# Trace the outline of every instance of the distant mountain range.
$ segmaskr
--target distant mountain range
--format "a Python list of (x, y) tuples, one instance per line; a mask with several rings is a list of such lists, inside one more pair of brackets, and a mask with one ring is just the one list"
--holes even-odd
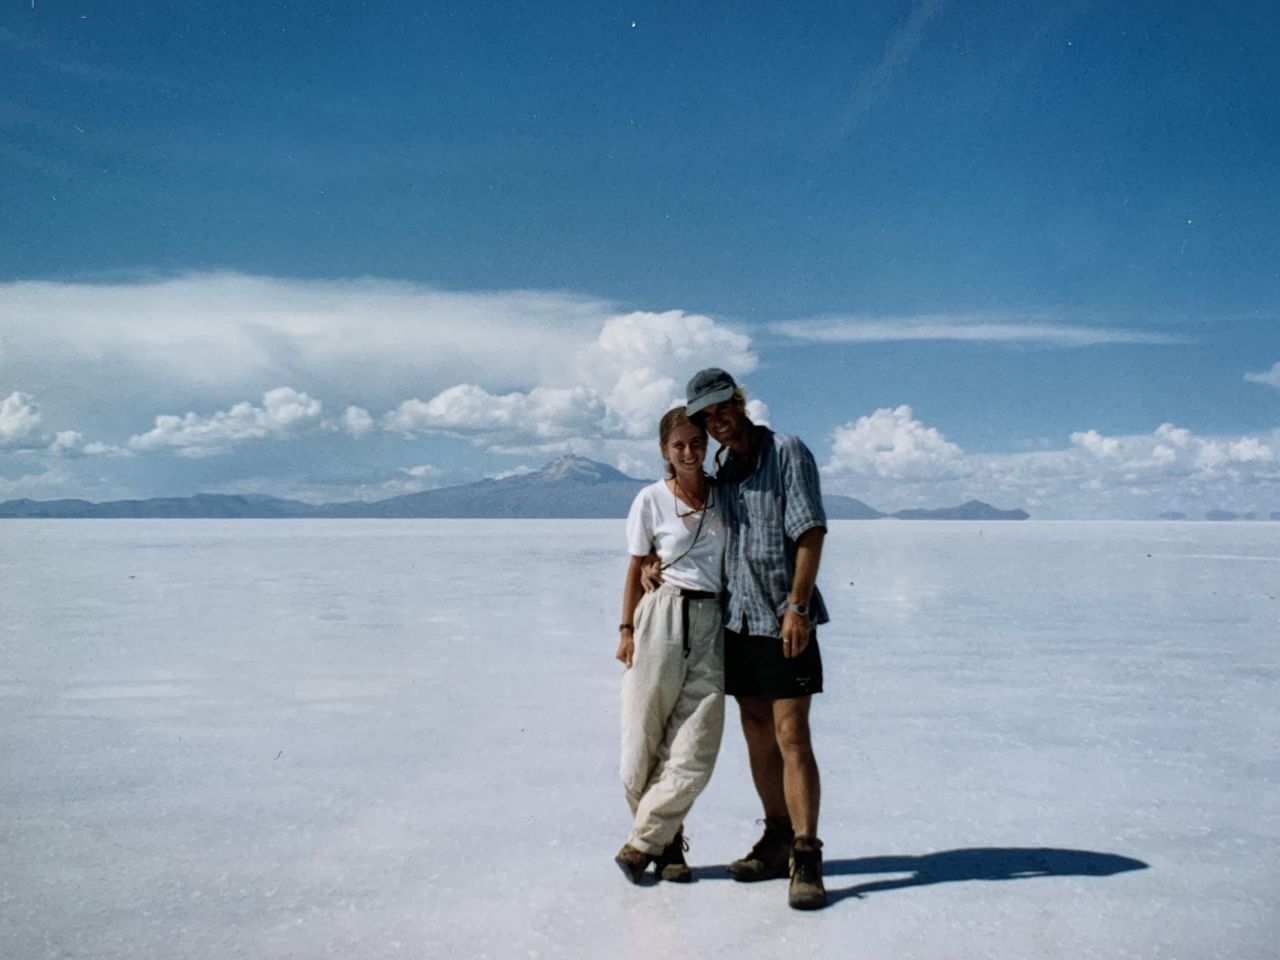
[[(1215, 521), (1250, 521), (1264, 519), (1261, 515), (1252, 512), (1240, 513), (1216, 509), (1207, 512), (1204, 516), (1204, 520)], [(1166, 512), (1158, 514), (1158, 519), (1165, 520), (1186, 521), (1195, 519), (1182, 512)], [(1268, 519), (1272, 521), (1280, 520), (1280, 512), (1271, 512)]]
[[(650, 481), (634, 479), (605, 464), (577, 456), (563, 456), (532, 472), (399, 496), (372, 502), (348, 502), (317, 505), (260, 495), (199, 494), (184, 498), (159, 498), (98, 503), (76, 499), (46, 501), (14, 500), (0, 503), (0, 518), (539, 518), (624, 518), (636, 493)], [(828, 494), (824, 499), (829, 519), (867, 519), (1020, 520), (1029, 518), (1025, 510), (1001, 510), (976, 500), (956, 507), (934, 510), (906, 510), (888, 515), (852, 497)]]

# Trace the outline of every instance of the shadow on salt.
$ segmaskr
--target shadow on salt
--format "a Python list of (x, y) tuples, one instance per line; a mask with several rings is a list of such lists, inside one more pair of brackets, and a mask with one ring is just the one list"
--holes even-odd
[[(916, 856), (878, 856), (850, 859), (826, 859), (823, 871), (831, 904), (850, 898), (926, 885), (974, 881), (1001, 881), (1048, 877), (1104, 877), (1149, 868), (1143, 861), (1119, 855), (1092, 851), (1051, 848), (1011, 848), (989, 847), (951, 850)], [(911, 876), (870, 881), (843, 888), (833, 881), (838, 877), (873, 874), (907, 874)], [(695, 879), (707, 880), (731, 879), (724, 865), (694, 868)]]

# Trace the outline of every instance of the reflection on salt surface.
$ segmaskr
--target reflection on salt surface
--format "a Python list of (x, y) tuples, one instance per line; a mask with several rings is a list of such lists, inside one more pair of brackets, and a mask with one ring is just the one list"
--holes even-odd
[[(610, 861), (628, 822), (616, 775), (618, 665), (611, 659), (625, 559), (619, 522), (515, 521), (55, 521), (6, 524), (0, 700), (6, 818), (2, 956), (166, 957), (180, 941), (189, 956), (497, 956), (806, 955), (917, 956), (1269, 956), (1280, 855), (1280, 657), (1273, 561), (1280, 558), (1280, 525), (834, 522), (820, 576), (834, 619), (822, 632), (828, 690), (814, 704), (815, 739), (824, 777), (823, 833), (836, 905), (797, 928), (778, 884), (630, 888)], [(691, 858), (706, 880), (755, 839), (757, 810), (739, 738), (729, 732), (714, 781), (690, 817)], [(1119, 872), (998, 867), (998, 852), (1040, 850), (1151, 866)], [(1018, 883), (982, 883), (1002, 871)]]

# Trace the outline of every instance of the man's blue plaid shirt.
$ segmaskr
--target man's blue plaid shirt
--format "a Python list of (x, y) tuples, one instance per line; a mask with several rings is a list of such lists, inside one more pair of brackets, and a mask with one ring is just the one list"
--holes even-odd
[[(781, 621), (794, 575), (798, 537), (809, 529), (827, 525), (816, 464), (811, 452), (799, 438), (756, 426), (759, 449), (755, 470), (742, 477), (742, 465), (730, 450), (717, 475), (717, 494), (727, 529), (724, 568), (727, 597), (724, 620), (726, 628), (743, 633), (744, 617), (747, 634), (781, 638)], [(830, 620), (822, 597), (816, 586), (810, 600), (810, 616), (814, 625)]]

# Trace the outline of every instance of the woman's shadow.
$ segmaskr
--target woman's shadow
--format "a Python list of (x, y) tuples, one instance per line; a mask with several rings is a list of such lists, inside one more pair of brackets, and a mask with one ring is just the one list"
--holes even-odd
[[(1071, 849), (983, 847), (943, 851), (919, 856), (882, 856), (826, 861), (823, 872), (828, 882), (829, 902), (876, 893), (940, 883), (972, 881), (994, 881), (1056, 876), (1108, 876), (1149, 867), (1145, 862), (1114, 854)], [(830, 881), (836, 876), (861, 876), (871, 874), (911, 874), (909, 876), (865, 882), (842, 888), (832, 888)], [(695, 877), (709, 879), (727, 878), (729, 873), (722, 867), (706, 867), (695, 871)]]

